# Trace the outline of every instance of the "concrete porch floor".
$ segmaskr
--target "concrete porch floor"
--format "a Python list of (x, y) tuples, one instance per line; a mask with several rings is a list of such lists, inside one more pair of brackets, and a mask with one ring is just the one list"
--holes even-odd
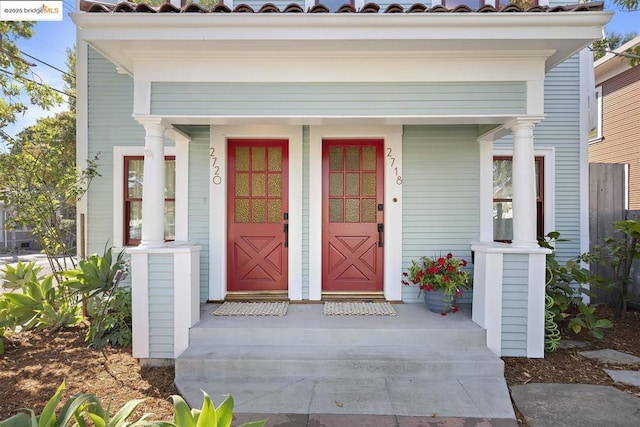
[(515, 417), (503, 373), (503, 362), (485, 346), (485, 331), (470, 320), (470, 308), (464, 307), (457, 313), (444, 316), (429, 312), (423, 304), (396, 304), (397, 316), (323, 316), (323, 304), (291, 304), (285, 317), (230, 317), (211, 316), (217, 305), (207, 304), (202, 306), (201, 321), (190, 331), (190, 346), (176, 361), (176, 387), (192, 406), (201, 407), (203, 389), (219, 404), (226, 394), (233, 395), (236, 412), (242, 420), (255, 420), (257, 415), (271, 414), (269, 425), (296, 426), (310, 425), (343, 426), (378, 425), (401, 426), (436, 425), (425, 423), (458, 419), (454, 425), (471, 425), (516, 426)]

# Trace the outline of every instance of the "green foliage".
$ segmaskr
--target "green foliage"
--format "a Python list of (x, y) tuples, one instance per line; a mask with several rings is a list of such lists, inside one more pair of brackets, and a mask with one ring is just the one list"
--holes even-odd
[[(98, 398), (92, 394), (82, 393), (70, 397), (56, 415), (56, 409), (61, 401), (65, 385), (64, 381), (59, 387), (53, 397), (48, 401), (40, 415), (36, 415), (33, 410), (28, 409), (5, 420), (0, 420), (0, 427), (56, 427), (77, 426), (84, 427), (90, 425), (97, 427), (133, 427), (137, 426), (160, 427), (230, 427), (233, 416), (233, 399), (229, 394), (217, 409), (209, 397), (205, 392), (202, 409), (190, 409), (184, 400), (179, 396), (173, 396), (174, 406), (174, 412), (173, 423), (161, 421), (155, 422), (146, 421), (148, 413), (132, 421), (128, 421), (135, 410), (143, 400), (130, 400), (110, 418), (110, 407), (105, 409)], [(263, 427), (267, 420), (244, 423), (239, 427)]]
[[(234, 402), (232, 396), (228, 395), (216, 409), (213, 402), (207, 393), (203, 391), (204, 397), (201, 409), (190, 409), (186, 402), (181, 397), (176, 395), (172, 396), (174, 404), (174, 414), (173, 423), (162, 423), (160, 427), (230, 427), (232, 423)], [(263, 427), (267, 419), (243, 424), (238, 427)]]
[(14, 291), (0, 294), (0, 327), (13, 330), (17, 328), (30, 329), (47, 329), (54, 330), (78, 324), (82, 319), (76, 293), (63, 285), (54, 286), (53, 276), (37, 277), (38, 268), (32, 263), (25, 265), (20, 263), (14, 268), (8, 266), (3, 270), (4, 276), (3, 287)]
[(132, 316), (131, 295), (128, 290), (118, 288), (118, 282), (126, 275), (126, 264), (124, 258), (124, 250), (119, 253), (114, 260), (111, 247), (105, 247), (103, 255), (93, 254), (88, 259), (80, 261), (78, 269), (67, 271), (62, 274), (68, 279), (61, 283), (85, 296), (92, 321), (86, 337), (92, 347), (102, 348), (106, 345), (118, 345), (127, 346), (131, 344), (132, 337), (131, 332)]
[(616, 298), (616, 318), (621, 318), (626, 314), (627, 304), (629, 298), (628, 285), (632, 282), (631, 273), (631, 268), (634, 260), (640, 258), (640, 221), (630, 220), (616, 222), (613, 225), (613, 230), (618, 234), (606, 238), (602, 244), (595, 245), (590, 253), (583, 255), (582, 259), (586, 262), (593, 263), (598, 263), (606, 267), (613, 269), (613, 280), (611, 281), (600, 283), (600, 287), (615, 294)]
[[(585, 327), (594, 337), (601, 339), (604, 334), (603, 329), (610, 328), (614, 325), (606, 319), (596, 319), (594, 315), (595, 308), (587, 306), (582, 300), (582, 296), (591, 294), (589, 290), (585, 285), (598, 285), (603, 281), (600, 277), (591, 274), (589, 270), (581, 267), (579, 263), (580, 258), (567, 261), (564, 265), (557, 260), (554, 251), (546, 256), (546, 295), (553, 299), (553, 304), (549, 304), (547, 309), (553, 316), (553, 321), (557, 323), (566, 320), (568, 328), (578, 333)], [(563, 241), (560, 237), (560, 233), (554, 231), (547, 234), (544, 239), (539, 240), (540, 246), (553, 250), (555, 249), (554, 243)], [(548, 332), (552, 333), (551, 328), (547, 328)]]
[[(611, 32), (604, 39), (598, 40), (593, 43), (591, 47), (594, 56), (594, 60), (597, 60), (603, 57), (606, 53), (614, 50), (618, 48), (623, 45), (637, 36), (637, 33), (634, 32), (630, 33), (622, 34), (615, 32)], [(634, 52), (626, 52), (632, 54)]]
[[(132, 304), (131, 291), (127, 288), (117, 287), (114, 292), (112, 297), (108, 299), (105, 294), (99, 294), (88, 300), (88, 312), (89, 316), (100, 320), (91, 323), (85, 339), (98, 349), (108, 345), (112, 346), (129, 347), (132, 345)], [(104, 314), (101, 311), (106, 307)]]
[(48, 86), (44, 82), (33, 70), (34, 64), (30, 63), (22, 54), (16, 44), (18, 39), (30, 39), (33, 35), (34, 22), (20, 21), (0, 21), (0, 89), (2, 93), (0, 97), (0, 135), (6, 135), (2, 130), (9, 124), (15, 123), (18, 116), (23, 114), (28, 110), (28, 106), (19, 99), (23, 93), (29, 97), (31, 104), (36, 105), (46, 110), (62, 102), (62, 97)]
[(156, 424), (144, 421), (147, 414), (132, 422), (127, 420), (142, 400), (133, 400), (124, 405), (113, 417), (109, 417), (109, 407), (105, 410), (95, 395), (86, 393), (74, 395), (68, 399), (56, 415), (56, 409), (61, 401), (65, 385), (64, 381), (59, 387), (54, 395), (46, 404), (42, 414), (38, 415), (31, 409), (26, 410), (0, 422), (0, 427), (55, 427), (78, 426), (82, 427), (90, 425), (87, 421), (91, 421), (92, 425), (99, 427), (116, 427), (151, 426)]

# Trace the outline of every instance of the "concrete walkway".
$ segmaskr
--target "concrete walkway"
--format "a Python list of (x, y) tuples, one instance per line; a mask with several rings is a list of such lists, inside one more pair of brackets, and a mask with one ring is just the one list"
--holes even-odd
[[(635, 427), (640, 425), (640, 398), (611, 386), (580, 384), (543, 384), (536, 383), (511, 387), (513, 401), (525, 418), (530, 427), (571, 427), (575, 426), (588, 427)], [(640, 366), (640, 357), (608, 349), (603, 350), (585, 351), (578, 353), (584, 357), (597, 360), (605, 365), (609, 363), (619, 365)], [(614, 381), (637, 386), (640, 384), (638, 371), (604, 369)]]

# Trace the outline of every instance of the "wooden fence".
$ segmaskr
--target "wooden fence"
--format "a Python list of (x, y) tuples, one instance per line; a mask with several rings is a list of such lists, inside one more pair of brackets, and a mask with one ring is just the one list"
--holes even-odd
[[(622, 235), (616, 235), (613, 231), (613, 222), (629, 219), (640, 219), (640, 211), (625, 211), (625, 189), (626, 185), (625, 172), (625, 164), (619, 164), (589, 163), (589, 185), (590, 197), (589, 201), (590, 233), (590, 250), (596, 245), (602, 243), (605, 238), (612, 236), (622, 238)], [(640, 295), (640, 260), (636, 260), (632, 267), (633, 284), (630, 289), (633, 294)], [(613, 268), (592, 264), (590, 268), (592, 272), (608, 279), (613, 279)], [(594, 303), (611, 303), (614, 299), (613, 294), (603, 291), (595, 290)]]

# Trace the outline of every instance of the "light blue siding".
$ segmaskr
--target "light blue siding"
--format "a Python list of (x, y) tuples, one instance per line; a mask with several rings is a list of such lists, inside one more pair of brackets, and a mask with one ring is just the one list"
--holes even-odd
[[(435, 256), (451, 252), (457, 257), (466, 259), (471, 267), (470, 242), (479, 240), (479, 199), (477, 190), (479, 175), (479, 149), (476, 139), (478, 135), (478, 126), (404, 126), (403, 142), (403, 267), (407, 268), (412, 260), (424, 256)], [(403, 302), (417, 302), (417, 286), (403, 287)]]
[(131, 116), (133, 109), (133, 81), (129, 76), (117, 74), (115, 66), (89, 46), (88, 53), (88, 157), (92, 158), (99, 153), (98, 170), (100, 176), (96, 176), (92, 181), (88, 195), (88, 210), (86, 222), (88, 253), (102, 253), (105, 243), (113, 243), (113, 146), (118, 145), (123, 146), (144, 145), (144, 129)]
[(318, 115), (339, 116), (388, 115), (439, 115), (504, 114), (525, 113), (526, 89), (524, 82), (395, 83), (180, 83), (152, 82), (151, 114), (173, 115), (249, 116), (253, 115), (270, 116), (295, 116)]
[(174, 358), (174, 353), (173, 345), (174, 325), (174, 264), (173, 255), (169, 254), (150, 254), (148, 258), (149, 296), (149, 334), (150, 358)]
[(200, 301), (205, 302), (209, 296), (209, 174), (209, 152), (210, 130), (208, 126), (199, 126), (186, 129), (192, 140), (189, 144), (189, 231), (188, 236), (189, 242), (201, 245), (200, 260)]
[(502, 311), (502, 356), (526, 356), (527, 346), (527, 325), (528, 283), (528, 268), (529, 260), (528, 255), (522, 254), (505, 254), (503, 261), (503, 294)]

